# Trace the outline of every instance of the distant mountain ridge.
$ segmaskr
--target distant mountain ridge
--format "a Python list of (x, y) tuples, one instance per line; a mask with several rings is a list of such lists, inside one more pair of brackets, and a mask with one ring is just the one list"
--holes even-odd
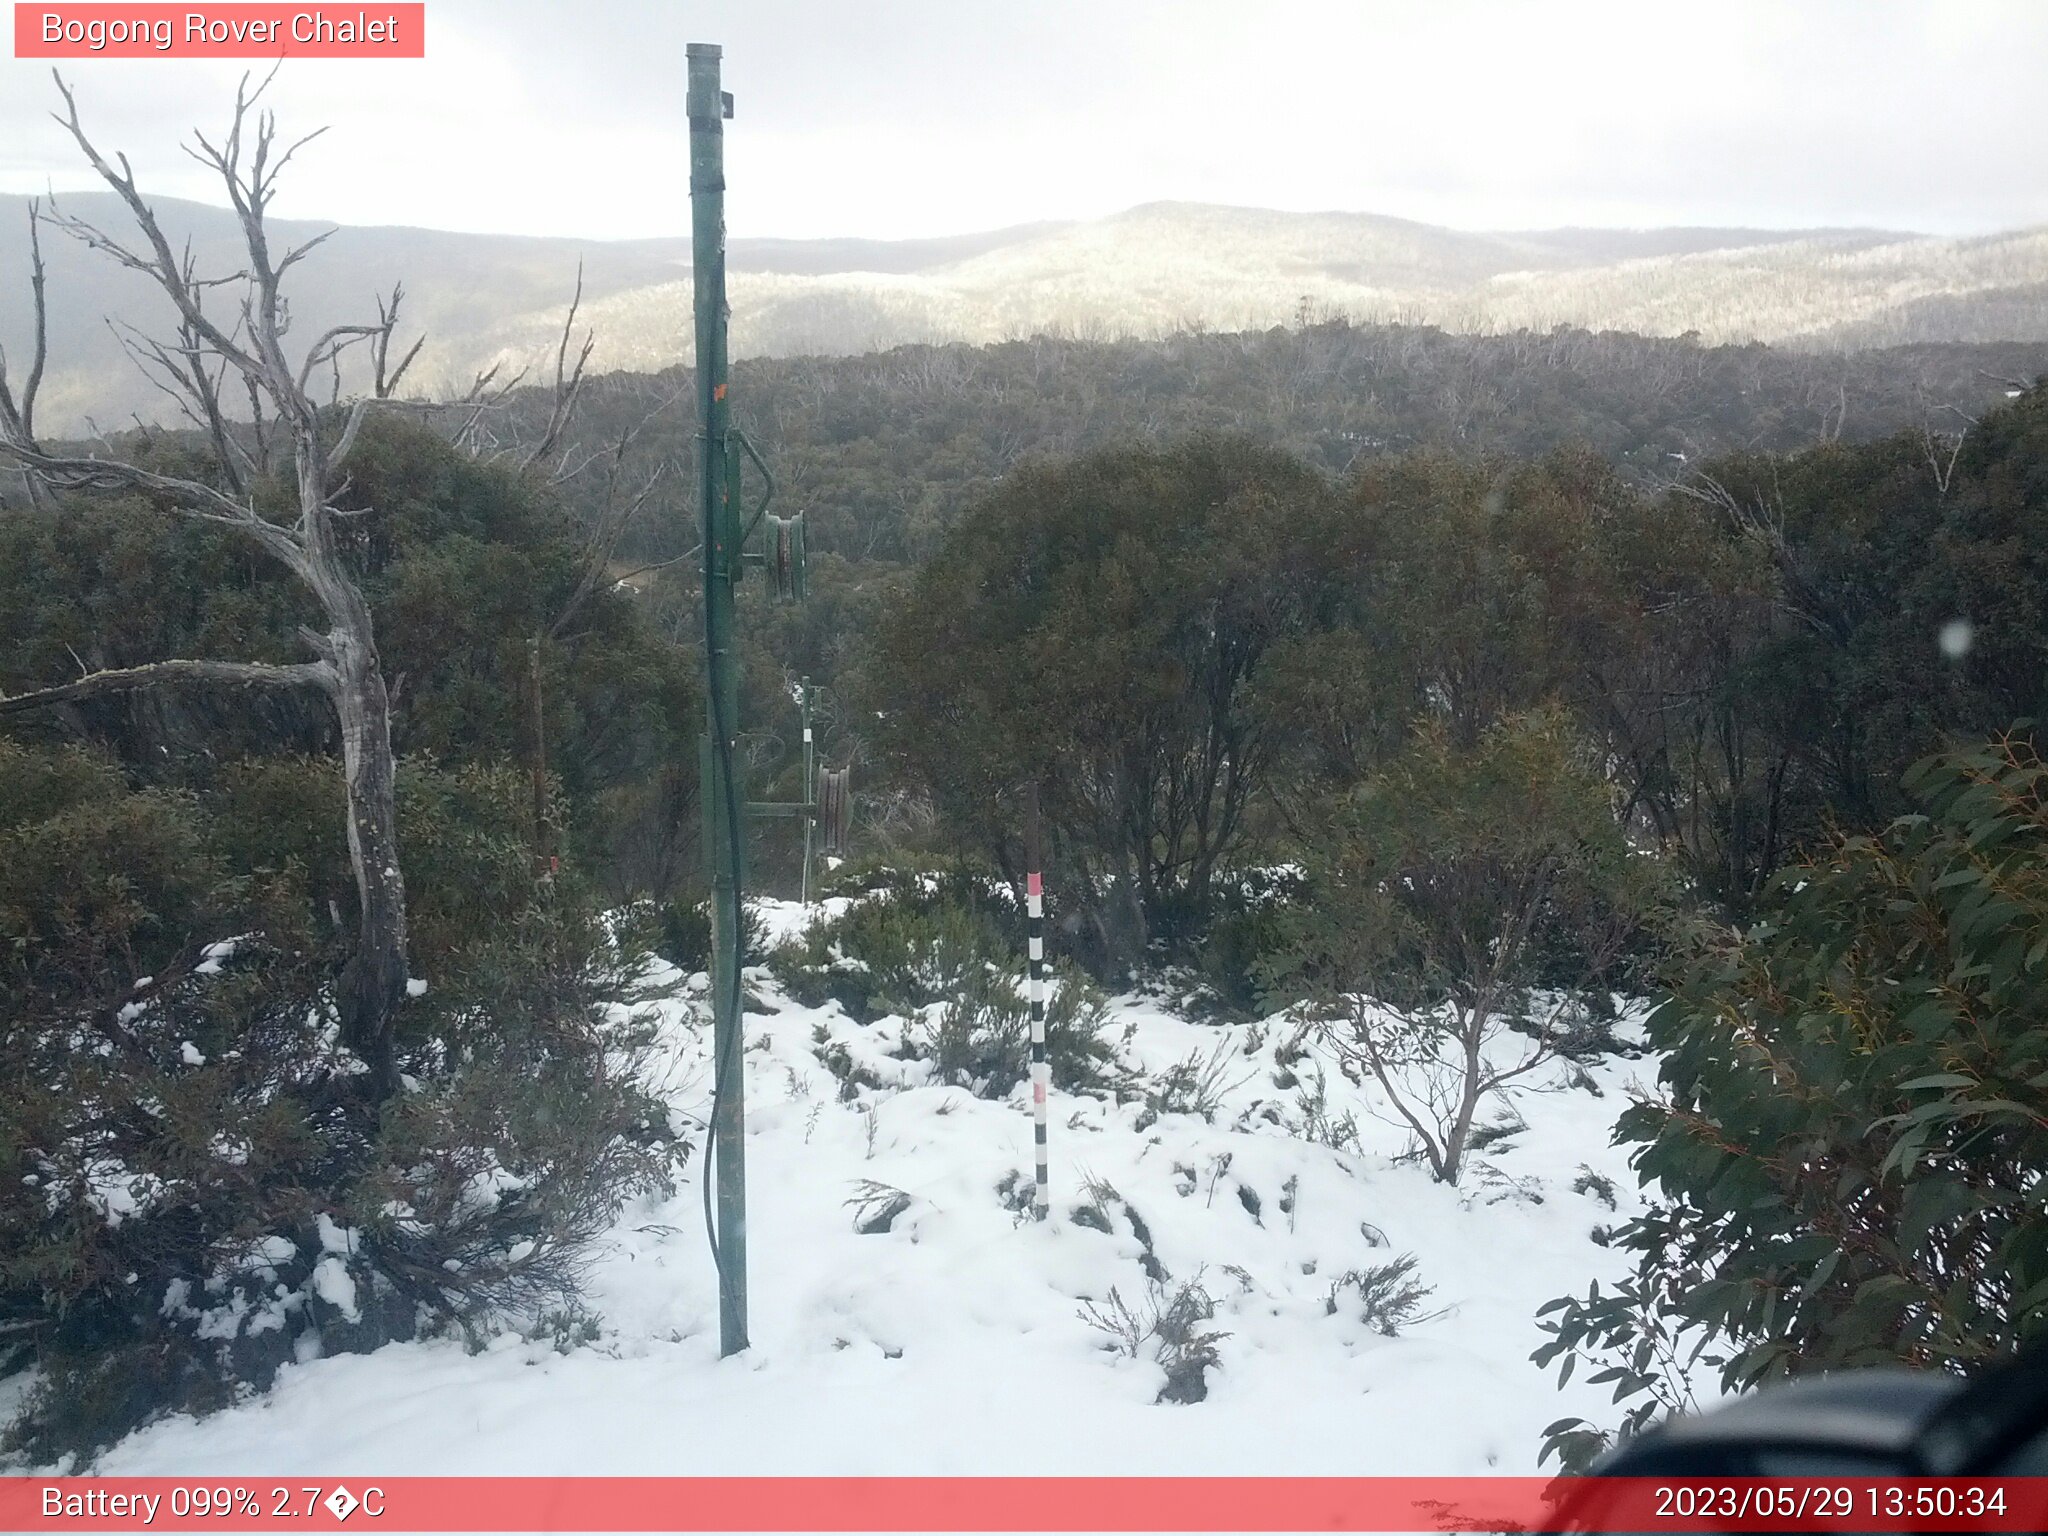
[[(820, 275), (843, 272), (911, 273), (964, 260), (988, 251), (1069, 228), (1066, 222), (1038, 222), (955, 236), (885, 240), (854, 238), (793, 239), (757, 237), (728, 240), (728, 268), (742, 272)], [(691, 259), (687, 241), (682, 244), (681, 260)]]
[[(1871, 229), (1716, 229), (1461, 231), (1376, 214), (1307, 213), (1158, 201), (1108, 217), (913, 240), (735, 238), (729, 246), (735, 356), (862, 353), (908, 343), (989, 342), (1040, 333), (1108, 337), (1285, 326), (1337, 317), (1485, 332), (1576, 327), (1832, 350), (1915, 342), (2048, 341), (2048, 227), (1959, 239)], [(428, 335), (411, 382), (424, 391), (457, 390), (494, 361), (524, 363), (551, 351), (582, 263), (585, 322), (596, 332), (598, 368), (653, 370), (690, 357), (689, 247), (686, 239), (610, 241), (461, 234), (416, 228), (345, 226), (291, 275), (294, 327), (306, 337), (370, 312), (372, 296), (404, 282), (409, 326)], [(163, 324), (162, 300), (141, 280), (51, 231), (43, 242), (49, 269), (51, 363), (38, 416), (48, 431), (169, 416), (168, 401), (134, 370), (106, 316), (152, 331)], [(17, 381), (25, 370), (29, 327), (25, 198), (0, 198), (0, 335)], [(237, 226), (228, 210), (162, 198), (154, 203), (174, 241), (189, 239), (203, 273), (238, 269)], [(64, 208), (120, 234), (126, 217), (110, 194), (65, 194)], [(277, 239), (302, 241), (329, 225), (277, 220)]]

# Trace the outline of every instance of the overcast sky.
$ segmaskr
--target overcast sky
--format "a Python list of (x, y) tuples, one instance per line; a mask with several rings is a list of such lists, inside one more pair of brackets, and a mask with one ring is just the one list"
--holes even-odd
[[(753, 0), (428, 0), (425, 60), (288, 62), (273, 90), (285, 130), (331, 125), (288, 174), (279, 215), (513, 233), (614, 237), (683, 234), (687, 226), (684, 43), (720, 42), (739, 114), (728, 126), (729, 228), (737, 235), (905, 237), (1104, 214), (1156, 198), (1387, 213), (1472, 229), (1585, 225), (1864, 225), (1964, 234), (2048, 222), (2048, 2), (1997, 0), (1580, 3), (1570, 0)], [(127, 150), (147, 190), (220, 201), (175, 146), (175, 134), (221, 122), (240, 64), (179, 59), (66, 63), (101, 146)], [(45, 113), (55, 98), (43, 63), (7, 58), (0, 68), (0, 191), (83, 186), (74, 150)]]

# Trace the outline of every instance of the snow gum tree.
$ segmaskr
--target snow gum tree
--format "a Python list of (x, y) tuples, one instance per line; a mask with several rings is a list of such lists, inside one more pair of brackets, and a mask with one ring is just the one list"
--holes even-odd
[(1215, 436), (1164, 448), (1113, 448), (1067, 464), (1035, 466), (1009, 477), (966, 516), (878, 631), (869, 668), (883, 746), (909, 781), (928, 793), (946, 824), (1016, 870), (1016, 793), (1035, 774), (1044, 796), (1048, 867), (1111, 970), (1132, 964), (1154, 943), (1186, 942), (1209, 912), (1218, 878), (1244, 848), (1280, 742), (1255, 699), (1266, 662), (1290, 640), (1330, 627), (1338, 605), (1335, 498), (1324, 478), (1285, 455), (1241, 439)]
[(1561, 716), (1541, 712), (1507, 717), (1462, 749), (1440, 723), (1424, 724), (1407, 752), (1344, 796), (1309, 837), (1305, 861), (1306, 897), (1280, 914), (1280, 942), (1264, 966), (1271, 1001), (1303, 1003), (1318, 1015), (1349, 1076), (1371, 1076), (1441, 1182), (1456, 1184), (1465, 1168), (1477, 1115), (1489, 1097), (1548, 1062), (1591, 1022), (1587, 989), (1612, 983), (1633, 942), (1666, 903), (1666, 874), (1659, 861), (1630, 847), (1615, 820), (1610, 787), (1594, 772), (1584, 745)]

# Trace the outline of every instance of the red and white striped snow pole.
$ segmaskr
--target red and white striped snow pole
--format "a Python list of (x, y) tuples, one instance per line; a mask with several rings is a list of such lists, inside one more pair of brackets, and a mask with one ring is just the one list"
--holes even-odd
[(1033, 1201), (1034, 1220), (1044, 1221), (1048, 1207), (1048, 1151), (1047, 1142), (1049, 1071), (1046, 1040), (1043, 914), (1038, 787), (1035, 781), (1028, 786), (1026, 840), (1028, 940), (1028, 995), (1031, 1030), (1031, 1070), (1036, 1168)]

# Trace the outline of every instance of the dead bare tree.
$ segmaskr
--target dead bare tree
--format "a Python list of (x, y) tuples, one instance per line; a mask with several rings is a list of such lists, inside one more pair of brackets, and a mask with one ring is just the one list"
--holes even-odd
[[(520, 458), (521, 473), (531, 474), (553, 464), (565, 447), (565, 435), (574, 417), (582, 393), (586, 368), (595, 346), (594, 332), (585, 334), (573, 365), (568, 362), (568, 351), (581, 302), (583, 287), (583, 269), (579, 262), (575, 287), (556, 354), (551, 411), (539, 438)], [(556, 467), (557, 478), (573, 478), (581, 466)]]
[(1694, 469), (1685, 477), (1667, 482), (1668, 488), (1717, 510), (1733, 531), (1766, 555), (1782, 580), (1781, 607), (1817, 632), (1840, 642), (1846, 638), (1851, 622), (1838, 601), (1826, 591), (1823, 579), (1812, 571), (1785, 531), (1782, 501), (1773, 469), (1773, 490), (1768, 494), (1760, 489), (1745, 497), (1705, 470)]
[[(58, 75), (64, 111), (56, 117), (132, 218), (136, 235), (123, 239), (53, 207), (47, 221), (157, 285), (174, 309), (176, 340), (135, 339), (130, 351), (215, 449), (220, 483), (166, 474), (114, 457), (68, 455), (46, 448), (33, 433), (33, 395), (41, 371), (44, 303), (39, 255), (33, 275), (38, 350), (21, 405), (0, 407), (0, 448), (45, 491), (114, 490), (136, 492), (165, 513), (227, 529), (257, 546), (292, 574), (317, 602), (327, 627), (298, 631), (314, 659), (294, 665), (179, 658), (108, 670), (0, 700), (0, 716), (98, 694), (189, 680), (273, 688), (316, 688), (330, 701), (339, 723), (346, 788), (347, 839), (359, 897), (356, 941), (337, 988), (341, 1040), (368, 1066), (372, 1091), (381, 1098), (397, 1086), (392, 1030), (407, 982), (407, 908), (397, 842), (389, 695), (379, 661), (369, 605), (346, 567), (336, 537), (337, 519), (361, 513), (338, 504), (348, 485), (343, 470), (368, 408), (394, 392), (418, 344), (393, 369), (387, 363), (402, 293), (379, 305), (377, 322), (331, 327), (294, 364), (284, 349), (290, 321), (282, 281), (327, 235), (277, 254), (265, 226), (279, 174), (314, 133), (279, 150), (274, 115), (257, 107), (269, 82), (238, 87), (230, 129), (218, 145), (196, 132), (188, 152), (219, 176), (241, 225), (247, 266), (227, 276), (203, 277), (172, 245), (138, 189), (126, 156), (104, 157), (82, 125), (73, 93)], [(352, 347), (367, 344), (375, 366), (372, 392), (324, 415), (311, 390), (316, 375)], [(287, 470), (295, 492), (295, 513), (276, 520), (258, 509), (256, 485)], [(221, 396), (238, 380), (253, 412), (248, 425), (227, 420)], [(206, 302), (222, 289), (239, 299), (234, 319), (210, 314)]]
[(1932, 425), (1931, 414), (1923, 400), (1920, 433), (1924, 455), (1932, 472), (1938, 495), (1944, 498), (1948, 495), (1954, 472), (1969, 431), (1977, 425), (1977, 418), (1951, 403), (1945, 403), (1939, 409), (1960, 419), (1964, 425), (1954, 433), (1938, 432)]
[[(571, 623), (596, 591), (607, 583), (617, 585), (671, 567), (701, 552), (696, 548), (617, 573), (613, 559), (624, 536), (663, 482), (681, 471), (669, 458), (659, 458), (645, 474), (628, 476), (628, 453), (639, 438), (681, 399), (677, 391), (665, 391), (639, 419), (626, 427), (604, 452), (588, 452), (569, 476), (557, 476), (556, 481), (601, 473), (602, 489), (584, 527), (583, 558), (578, 583), (546, 631), (549, 641), (564, 639)], [(532, 474), (547, 461), (538, 454), (529, 454), (522, 462), (522, 472)], [(558, 378), (555, 416), (567, 417), (561, 399), (563, 389)], [(551, 423), (551, 434), (559, 440), (562, 431)]]
[[(30, 281), (34, 320), (31, 360), (18, 401), (8, 379), (5, 351), (0, 347), (0, 435), (37, 447), (33, 415), (46, 361), (47, 337), (45, 289), (47, 280), (40, 245), (41, 201), (32, 199), (28, 206), (30, 257)], [(33, 475), (23, 474), (31, 506), (42, 507), (43, 495), (39, 482)]]

